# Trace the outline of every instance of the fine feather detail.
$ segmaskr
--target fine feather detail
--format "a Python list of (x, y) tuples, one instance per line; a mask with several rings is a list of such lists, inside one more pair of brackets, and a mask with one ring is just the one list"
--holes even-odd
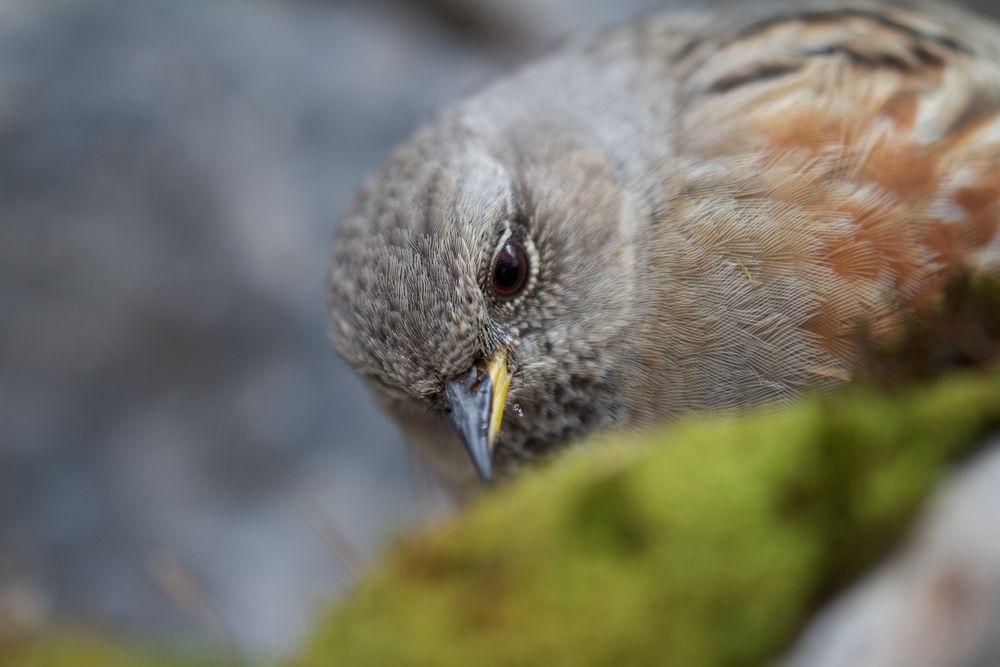
[[(826, 369), (820, 376), (839, 377), (856, 362), (862, 335), (889, 343), (904, 330), (908, 315), (927, 307), (946, 282), (960, 273), (1000, 270), (1000, 72), (995, 62), (977, 55), (975, 48), (925, 16), (887, 8), (858, 10), (844, 9), (775, 15), (719, 36), (711, 55), (692, 60), (680, 95), (685, 105), (678, 134), (696, 193), (702, 191), (701, 203), (683, 202), (689, 234), (710, 225), (714, 234), (707, 244), (722, 256), (738, 248), (738, 265), (753, 265), (758, 290), (792, 291), (789, 300), (808, 312), (798, 326), (819, 341), (818, 350), (801, 340), (795, 344), (815, 358), (809, 367)], [(715, 170), (717, 187), (707, 187), (703, 173)]]

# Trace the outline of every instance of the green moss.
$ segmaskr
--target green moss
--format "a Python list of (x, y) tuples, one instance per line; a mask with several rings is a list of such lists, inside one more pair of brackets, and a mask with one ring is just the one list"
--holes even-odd
[(196, 667), (225, 664), (222, 660), (210, 661), (188, 655), (174, 649), (167, 651), (157, 647), (128, 644), (109, 640), (93, 632), (75, 629), (52, 630), (30, 637), (3, 640), (0, 644), (0, 667), (73, 667)]
[(658, 432), (596, 442), (497, 491), (454, 520), (398, 545), (325, 619), (295, 666), (393, 666), (676, 665), (685, 667), (760, 665), (786, 647), (814, 608), (880, 558), (896, 543), (945, 466), (1000, 424), (1000, 375), (955, 378), (891, 398), (868, 389), (747, 416), (698, 419)]

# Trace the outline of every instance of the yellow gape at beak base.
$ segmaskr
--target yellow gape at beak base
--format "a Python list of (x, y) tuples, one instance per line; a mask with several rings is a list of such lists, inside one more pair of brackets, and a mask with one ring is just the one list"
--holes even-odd
[(508, 353), (505, 348), (501, 348), (488, 365), (487, 369), (492, 387), (492, 392), (488, 433), (488, 441), (491, 452), (499, 431), (505, 407), (507, 395), (511, 380), (511, 376), (508, 365)]

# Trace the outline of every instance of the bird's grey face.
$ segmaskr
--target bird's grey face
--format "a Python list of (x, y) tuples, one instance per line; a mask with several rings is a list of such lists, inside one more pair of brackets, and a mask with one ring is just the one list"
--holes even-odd
[(592, 426), (615, 422), (626, 407), (617, 404), (612, 388), (627, 366), (620, 335), (629, 324), (634, 306), (634, 211), (613, 180), (608, 164), (599, 154), (566, 145), (539, 145), (505, 154), (471, 140), (444, 148), (425, 137), (404, 148), (360, 195), (338, 229), (330, 276), (330, 307), (333, 339), (339, 349), (369, 381), (396, 415), (422, 415), (422, 421), (451, 422), (482, 476), (490, 477), (495, 459), (506, 464), (537, 455)]

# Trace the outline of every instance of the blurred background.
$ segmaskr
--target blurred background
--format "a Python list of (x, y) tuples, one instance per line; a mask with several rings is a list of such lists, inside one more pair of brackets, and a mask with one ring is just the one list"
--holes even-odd
[(0, 0), (0, 633), (65, 619), (192, 643), (231, 641), (243, 655), (279, 655), (300, 638), (316, 608), (349, 586), (351, 559), (367, 559), (390, 537), (446, 501), (409, 461), (401, 440), (327, 341), (324, 284), (329, 242), (339, 214), (358, 185), (416, 126), (440, 108), (572, 33), (619, 21), (671, 0), (271, 0)]

